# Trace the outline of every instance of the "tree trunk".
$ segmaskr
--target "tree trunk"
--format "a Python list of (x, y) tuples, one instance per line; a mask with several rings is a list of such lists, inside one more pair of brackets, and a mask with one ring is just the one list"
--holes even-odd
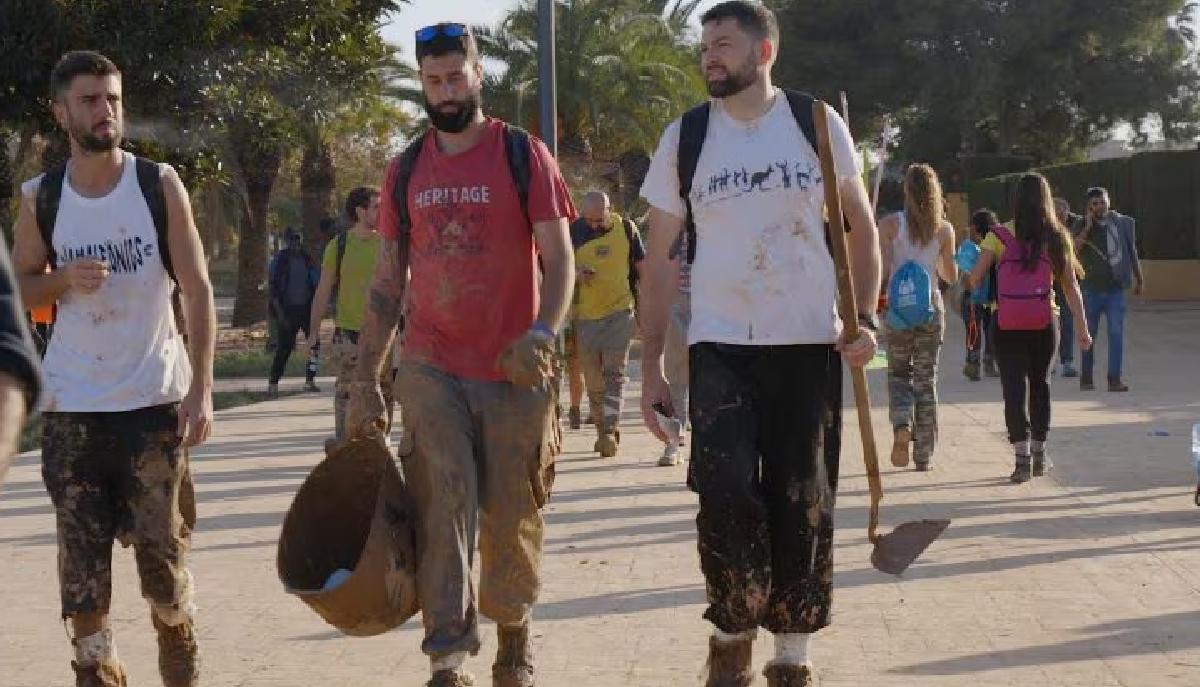
[(315, 129), (307, 136), (299, 173), (303, 234), (305, 247), (314, 258), (319, 261), (324, 248), (323, 239), (328, 239), (321, 234), (320, 225), (322, 219), (333, 215), (332, 208), (336, 177), (332, 155), (328, 144), (322, 136), (320, 131)]
[(236, 294), (232, 323), (236, 327), (242, 327), (266, 320), (267, 310), (268, 210), (271, 193), (281, 166), (283, 149), (277, 144), (255, 140), (252, 130), (248, 135), (232, 135), (235, 157), (241, 170), (246, 195), (238, 254), (238, 268)]
[(14, 173), (13, 160), (10, 154), (10, 149), (14, 136), (12, 132), (6, 128), (0, 128), (0, 230), (7, 245), (11, 246), (13, 241), (13, 218), (11, 214), (11, 201), (14, 191)]

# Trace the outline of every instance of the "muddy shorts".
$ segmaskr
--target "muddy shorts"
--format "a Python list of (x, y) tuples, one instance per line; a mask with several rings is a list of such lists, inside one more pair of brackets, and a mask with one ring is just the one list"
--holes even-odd
[(143, 596), (156, 605), (174, 605), (184, 598), (190, 583), (184, 560), (195, 521), (195, 505), (187, 454), (177, 436), (177, 405), (165, 405), (118, 413), (47, 413), (44, 417), (42, 475), (55, 509), (63, 618), (87, 612), (107, 612), (111, 604), (112, 544), (117, 539), (125, 546), (133, 546)]

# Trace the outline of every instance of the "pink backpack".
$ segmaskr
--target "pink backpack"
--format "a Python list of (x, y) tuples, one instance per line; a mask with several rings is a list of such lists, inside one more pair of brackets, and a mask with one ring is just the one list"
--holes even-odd
[(1030, 248), (1028, 243), (1018, 241), (1006, 227), (996, 226), (992, 230), (1006, 248), (997, 270), (998, 323), (999, 329), (1008, 330), (1034, 331), (1044, 329), (1050, 325), (1053, 317), (1052, 295), (1053, 273), (1052, 265), (1047, 251), (1043, 250), (1034, 270), (1027, 270), (1025, 264)]

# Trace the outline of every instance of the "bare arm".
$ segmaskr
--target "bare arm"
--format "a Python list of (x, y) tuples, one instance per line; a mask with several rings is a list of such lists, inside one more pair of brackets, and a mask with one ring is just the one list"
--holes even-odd
[(970, 288), (975, 289), (979, 288), (988, 275), (989, 271), (996, 259), (995, 254), (988, 249), (982, 250), (978, 259), (968, 278)]
[(359, 335), (359, 358), (355, 381), (374, 384), (379, 378), (386, 355), (391, 348), (402, 313), (404, 296), (408, 273), (408, 246), (393, 238), (383, 238), (381, 242), (374, 279), (369, 292), (364, 326)]
[(945, 281), (952, 284), (958, 279), (958, 268), (955, 262), (955, 248), (954, 243), (955, 237), (953, 227), (949, 222), (944, 222), (939, 232), (941, 245), (938, 268), (941, 278)]
[(32, 200), (23, 195), (19, 207), (18, 218), (14, 229), (13, 264), (23, 302), (29, 308), (45, 307), (53, 304), (68, 290), (70, 285), (67, 270), (59, 269), (49, 273), (45, 272), (49, 256), (38, 228)]
[(25, 417), (27, 399), (23, 385), (14, 377), (6, 373), (0, 372), (0, 482), (2, 482), (11, 458), (17, 450)]
[(878, 233), (866, 188), (858, 176), (841, 182), (840, 190), (844, 214), (852, 228), (848, 235), (848, 245), (858, 312), (868, 314), (875, 313), (881, 284), (881, 259)]
[(310, 326), (307, 331), (311, 333), (309, 345), (310, 349), (319, 345), (321, 328), (337, 277), (333, 269), (322, 269), (321, 274), (310, 312)]
[(176, 172), (170, 168), (162, 178), (168, 214), (168, 241), (172, 265), (180, 287), (193, 371), (192, 384), (181, 404), (179, 414), (179, 433), (186, 445), (193, 446), (205, 442), (210, 432), (213, 415), (211, 394), (213, 383), (213, 363), (216, 329), (216, 320), (212, 289), (198, 231), (195, 225), (188, 194)]
[(213, 361), (216, 327), (216, 319), (213, 294), (199, 233), (196, 227), (187, 191), (174, 169), (164, 175), (163, 180), (168, 212), (168, 239), (172, 264), (180, 287), (193, 369), (193, 386), (211, 388), (213, 380)]
[(571, 245), (568, 222), (566, 217), (554, 220), (535, 223), (533, 227), (534, 240), (540, 254), (544, 273), (541, 288), (541, 305), (537, 319), (555, 331), (559, 331), (565, 318), (572, 293), (575, 275), (574, 252)]
[(661, 367), (672, 304), (679, 289), (678, 261), (686, 259), (684, 255), (673, 259), (670, 254), (672, 246), (685, 230), (685, 220), (652, 206), (649, 217), (650, 230), (646, 239), (646, 257), (640, 264), (642, 277), (640, 300), (644, 366), (657, 365)]

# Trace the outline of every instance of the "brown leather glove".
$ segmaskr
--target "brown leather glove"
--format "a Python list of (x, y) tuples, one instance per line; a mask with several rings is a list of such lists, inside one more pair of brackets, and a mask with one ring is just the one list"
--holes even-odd
[(531, 329), (512, 343), (501, 353), (496, 362), (497, 366), (504, 372), (508, 380), (515, 385), (526, 387), (537, 387), (547, 383), (553, 372), (554, 348), (554, 337), (545, 331), (538, 329)]

